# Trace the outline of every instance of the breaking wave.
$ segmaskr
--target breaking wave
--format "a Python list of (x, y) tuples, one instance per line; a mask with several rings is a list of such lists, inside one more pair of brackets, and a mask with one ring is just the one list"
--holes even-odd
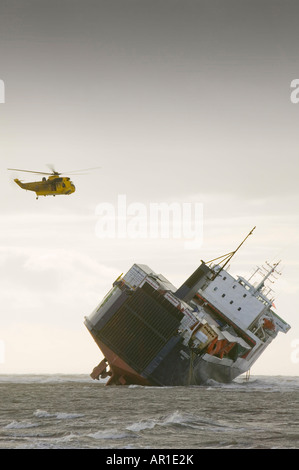
[(41, 418), (47, 418), (66, 419), (72, 419), (84, 416), (84, 414), (78, 413), (66, 413), (64, 412), (50, 413), (44, 410), (40, 410), (38, 409), (32, 414), (36, 417)]
[(131, 437), (131, 434), (124, 432), (122, 432), (116, 429), (107, 429), (109, 430), (98, 431), (97, 432), (88, 434), (88, 437), (90, 437), (97, 440), (107, 440), (122, 439), (126, 438)]
[(39, 426), (38, 423), (34, 423), (22, 421), (18, 422), (19, 421), (13, 421), (5, 426), (4, 425), (4, 429), (24, 429), (31, 428)]
[(219, 428), (227, 428), (228, 426), (219, 422), (207, 418), (202, 416), (199, 416), (193, 413), (182, 413), (177, 410), (167, 415), (159, 418), (143, 419), (127, 426), (126, 427), (127, 430), (137, 433), (145, 430), (149, 430), (153, 429), (157, 427), (166, 428), (166, 427), (170, 428), (172, 427), (176, 428), (181, 427), (200, 430), (206, 429), (219, 431)]

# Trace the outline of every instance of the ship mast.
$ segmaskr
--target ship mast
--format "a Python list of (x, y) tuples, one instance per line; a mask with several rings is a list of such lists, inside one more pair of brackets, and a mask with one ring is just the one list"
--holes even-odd
[(265, 281), (269, 278), (272, 273), (277, 272), (279, 274), (276, 270), (277, 267), (281, 261), (276, 262), (278, 263), (273, 264), (273, 265), (266, 275), (263, 278), (257, 286), (254, 291), (254, 293), (258, 292), (259, 291), (264, 287), (265, 283)]

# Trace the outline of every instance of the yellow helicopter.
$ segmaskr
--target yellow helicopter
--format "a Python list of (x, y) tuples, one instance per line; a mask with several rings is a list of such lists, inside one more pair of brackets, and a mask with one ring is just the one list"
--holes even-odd
[[(21, 188), (27, 190), (36, 192), (36, 199), (38, 199), (38, 196), (46, 196), (50, 195), (54, 196), (59, 195), (68, 195), (74, 193), (76, 189), (73, 183), (68, 176), (60, 176), (63, 174), (56, 171), (52, 168), (52, 172), (43, 172), (10, 168), (7, 170), (15, 171), (19, 171), (37, 174), (50, 175), (47, 179), (44, 175), (41, 181), (31, 182), (25, 183), (21, 182), (18, 178), (13, 179)], [(68, 172), (68, 174), (74, 173), (74, 174), (78, 175), (77, 171), (85, 171), (99, 168), (101, 167), (97, 167), (80, 170), (76, 170), (72, 172)]]

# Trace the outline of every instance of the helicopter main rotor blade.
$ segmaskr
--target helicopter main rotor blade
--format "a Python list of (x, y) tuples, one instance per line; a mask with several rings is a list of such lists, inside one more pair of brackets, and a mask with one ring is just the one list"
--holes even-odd
[(61, 174), (75, 174), (77, 172), (92, 170), (99, 169), (102, 167), (92, 167), (94, 168), (89, 168), (74, 170), (68, 172), (64, 172)]
[(44, 172), (40, 172), (36, 171), (26, 170), (11, 168), (7, 168), (7, 170), (18, 171), (27, 172), (36, 174), (51, 175), (54, 173)]
[(96, 167), (83, 169), (75, 170), (69, 172), (65, 172), (61, 173), (62, 172), (57, 172), (52, 164), (48, 164), (48, 167), (53, 170), (52, 171), (51, 173), (49, 172), (44, 172), (27, 170), (12, 168), (7, 168), (8, 170), (15, 171), (19, 171), (31, 173), (35, 174), (50, 175), (54, 175), (58, 176), (64, 174), (64, 175), (68, 175), (68, 174), (76, 176), (76, 175), (80, 173), (77, 172), (99, 169), (102, 167)]

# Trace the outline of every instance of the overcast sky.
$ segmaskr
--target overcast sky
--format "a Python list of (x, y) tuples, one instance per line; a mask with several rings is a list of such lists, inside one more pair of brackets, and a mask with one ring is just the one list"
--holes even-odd
[[(0, 79), (5, 83), (5, 103), (0, 104), (0, 151), (1, 159), (0, 192), (1, 229), (0, 248), (1, 283), (0, 342), (6, 349), (0, 365), (0, 373), (89, 373), (103, 357), (82, 323), (110, 288), (116, 277), (129, 269), (134, 262), (140, 262), (163, 274), (177, 287), (196, 269), (201, 259), (208, 260), (233, 250), (255, 225), (255, 231), (232, 261), (230, 271), (234, 275), (250, 275), (257, 265), (281, 259), (282, 274), (273, 286), (277, 313), (293, 327), (287, 335), (280, 334), (252, 369), (252, 373), (297, 375), (299, 370), (299, 341), (298, 302), (299, 288), (298, 217), (299, 105), (291, 102), (291, 81), (299, 76), (298, 1), (206, 0), (96, 0), (11, 0), (0, 5)], [(97, 236), (98, 208), (105, 202), (116, 209), (119, 195), (125, 195), (128, 204), (138, 203), (148, 210), (152, 203), (203, 204), (203, 240), (200, 249), (187, 250), (184, 238), (101, 238)], [(11, 179), (15, 177), (32, 182), (42, 176), (7, 171), (8, 167), (48, 172), (49, 162), (60, 172), (102, 166), (86, 175), (72, 176), (77, 191), (73, 195), (35, 199), (35, 194), (21, 190)]]

